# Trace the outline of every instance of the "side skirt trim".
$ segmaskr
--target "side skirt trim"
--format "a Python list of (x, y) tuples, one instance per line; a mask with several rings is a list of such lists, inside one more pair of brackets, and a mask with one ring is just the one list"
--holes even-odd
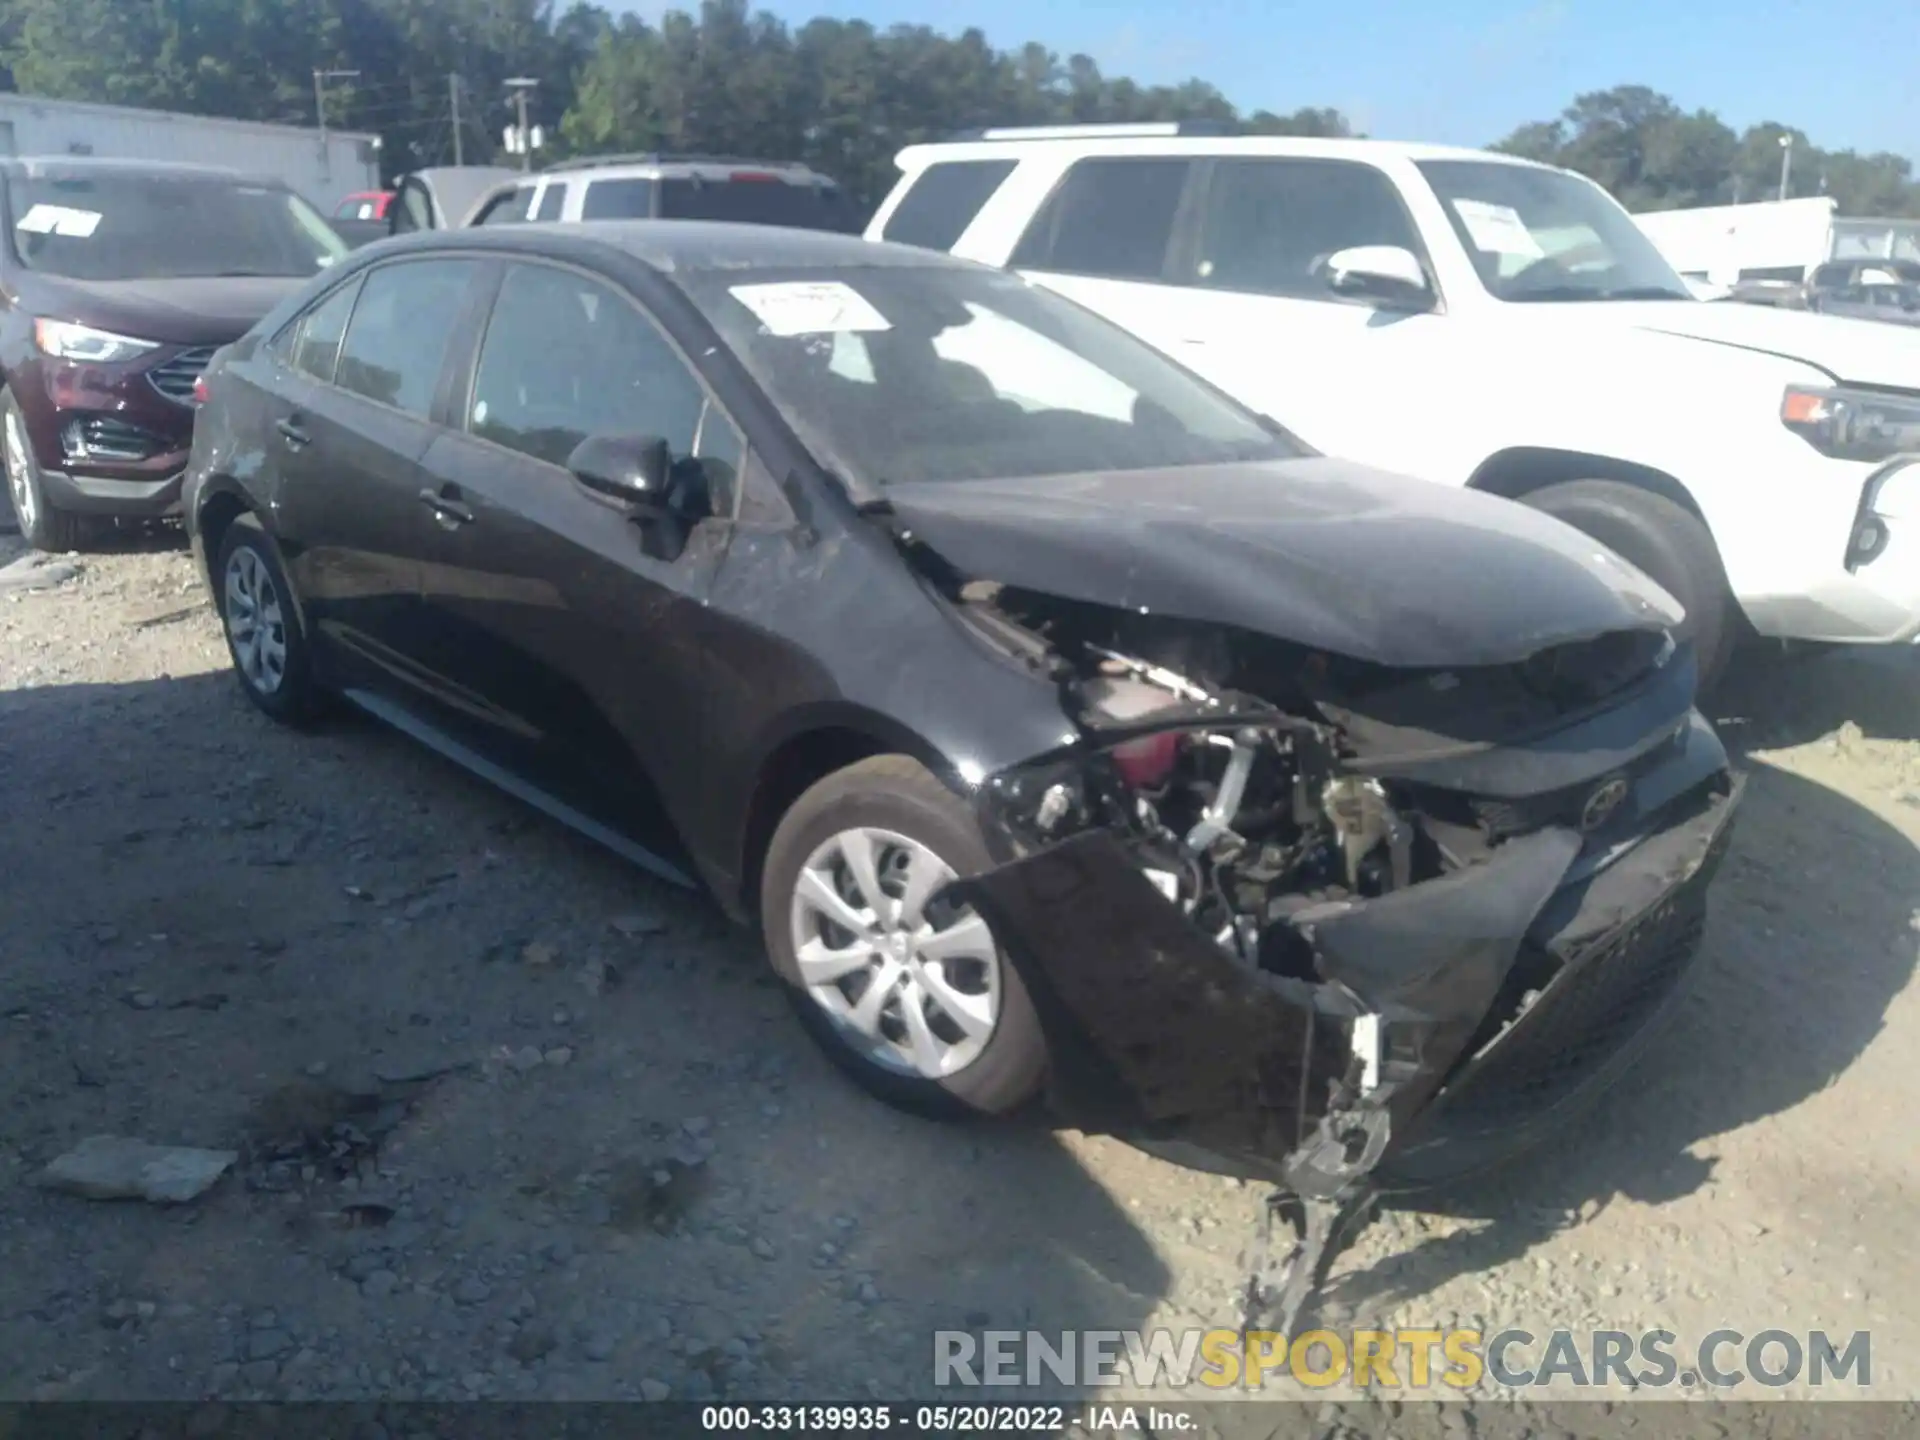
[(684, 888), (699, 888), (696, 881), (671, 863), (467, 747), (399, 705), (363, 689), (349, 688), (341, 692), (344, 698), (364, 712), (412, 738), (462, 768), (657, 877)]

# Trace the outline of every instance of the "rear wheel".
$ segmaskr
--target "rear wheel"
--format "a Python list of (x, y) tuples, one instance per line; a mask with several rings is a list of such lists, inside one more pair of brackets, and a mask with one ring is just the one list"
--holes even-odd
[(235, 517), (223, 535), (214, 569), (215, 593), (232, 662), (243, 692), (254, 705), (275, 720), (296, 725), (310, 722), (322, 709), (322, 693), (312, 674), (310, 653), (288, 583), (276, 551), (257, 519), (249, 513)]
[(1698, 517), (1666, 497), (1622, 482), (1592, 479), (1554, 484), (1521, 497), (1523, 502), (1563, 521), (1605, 545), (1645, 573), (1678, 601), (1687, 613), (1675, 630), (1675, 640), (1691, 641), (1696, 649), (1701, 691), (1707, 691), (1722, 675), (1733, 650), (1739, 618), (1712, 535)]
[(61, 553), (82, 548), (94, 531), (90, 518), (54, 508), (47, 499), (40, 469), (28, 439), (24, 417), (14, 396), (9, 391), (0, 403), (0, 450), (3, 454), (8, 496), (20, 532), (28, 544), (41, 551)]
[(1018, 976), (983, 917), (940, 892), (954, 877), (979, 872), (993, 863), (970, 810), (917, 761), (893, 754), (860, 762), (815, 784), (786, 813), (773, 837), (763, 870), (760, 914), (769, 957), (804, 1025), (837, 1065), (873, 1094), (903, 1109), (940, 1117), (1012, 1111), (1034, 1096), (1045, 1072), (1046, 1051), (1038, 1019)]

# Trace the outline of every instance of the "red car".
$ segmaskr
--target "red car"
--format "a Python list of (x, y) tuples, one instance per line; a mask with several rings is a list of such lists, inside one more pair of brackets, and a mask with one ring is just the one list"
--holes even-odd
[(394, 191), (363, 191), (347, 195), (336, 205), (332, 213), (333, 219), (383, 220), (387, 218), (389, 206), (394, 197)]

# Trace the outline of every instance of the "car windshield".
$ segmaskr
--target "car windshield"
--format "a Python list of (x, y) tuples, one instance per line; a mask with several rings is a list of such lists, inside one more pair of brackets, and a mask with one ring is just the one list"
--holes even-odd
[(695, 273), (677, 277), (817, 459), (844, 478), (867, 489), (898, 482), (949, 481), (1192, 465), (1293, 456), (1301, 451), (1254, 415), (1123, 331), (1062, 298), (1009, 274), (944, 265)]
[(80, 280), (103, 281), (249, 275), (306, 278), (347, 255), (349, 247), (318, 212), (289, 190), (219, 176), (76, 174), (10, 178), (7, 188), (15, 251), (26, 268)]
[(1420, 161), (1417, 167), (1438, 197), (1487, 290), (1501, 300), (1515, 302), (1602, 301), (1636, 299), (1694, 299), (1683, 281), (1625, 210), (1590, 181), (1566, 172), (1494, 161)]

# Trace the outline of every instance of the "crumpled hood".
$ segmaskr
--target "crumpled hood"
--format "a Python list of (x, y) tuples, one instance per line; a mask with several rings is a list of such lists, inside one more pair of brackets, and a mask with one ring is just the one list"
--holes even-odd
[(1920, 347), (1908, 329), (1875, 321), (1729, 301), (1715, 302), (1615, 302), (1543, 307), (1559, 318), (1577, 312), (1599, 324), (1611, 318), (1644, 330), (1767, 353), (1813, 365), (1841, 381), (1867, 385), (1920, 390)]
[(1240, 627), (1368, 662), (1403, 667), (1495, 665), (1516, 662), (1546, 647), (1615, 631), (1666, 629), (1682, 616), (1677, 602), (1641, 572), (1558, 520), (1494, 496), (1381, 472), (1326, 456), (1266, 463), (887, 486), (886, 497), (900, 526), (967, 575), (1059, 597)]
[(22, 278), (22, 298), (36, 314), (73, 321), (125, 335), (179, 345), (225, 345), (237, 339), (287, 295), (308, 282), (297, 277), (199, 277), (105, 281), (86, 281), (37, 274)]

